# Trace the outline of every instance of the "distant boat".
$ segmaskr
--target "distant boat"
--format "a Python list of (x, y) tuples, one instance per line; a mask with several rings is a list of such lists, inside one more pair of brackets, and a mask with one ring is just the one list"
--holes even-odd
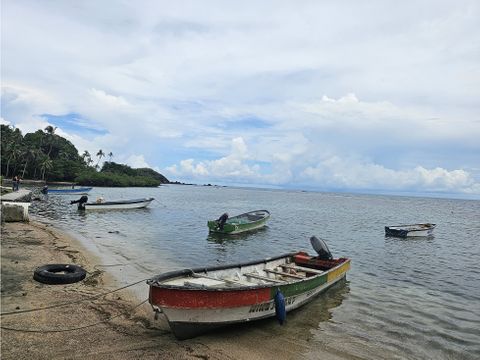
[(88, 196), (82, 196), (79, 200), (71, 201), (71, 205), (72, 204), (78, 203), (78, 210), (114, 210), (135, 209), (144, 208), (148, 206), (155, 198), (145, 198), (125, 200), (104, 201), (100, 199), (95, 202), (88, 202)]
[(180, 339), (187, 339), (217, 328), (276, 316), (281, 324), (286, 320), (286, 313), (303, 305), (345, 277), (350, 267), (350, 258), (329, 258), (313, 257), (304, 252), (295, 252), (261, 260), (213, 267), (177, 270), (161, 274), (147, 281), (149, 288), (149, 302), (157, 314), (163, 312), (175, 336)]
[(40, 191), (45, 194), (58, 195), (82, 195), (87, 194), (91, 189), (92, 191), (92, 187), (69, 188), (61, 189), (51, 189), (46, 186)]
[(403, 225), (391, 226), (385, 226), (385, 232), (387, 236), (406, 237), (425, 237), (433, 235), (433, 231), (437, 224), (425, 223), (418, 224)]
[(228, 214), (223, 214), (219, 219), (215, 220), (208, 221), (208, 227), (211, 232), (229, 234), (235, 234), (260, 228), (265, 226), (266, 222), (270, 217), (269, 211), (265, 210), (257, 210), (242, 214), (232, 217), (228, 217)]

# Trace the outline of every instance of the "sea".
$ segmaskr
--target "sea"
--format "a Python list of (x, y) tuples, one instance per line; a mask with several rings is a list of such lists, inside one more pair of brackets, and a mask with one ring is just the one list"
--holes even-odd
[[(147, 209), (81, 212), (69, 202), (81, 196), (41, 195), (31, 205), (31, 215), (39, 221), (50, 223), (78, 237), (87, 248), (99, 256), (99, 267), (114, 274), (121, 286), (176, 269), (217, 265), (261, 259), (294, 251), (314, 252), (308, 239), (314, 235), (326, 241), (334, 257), (347, 257), (351, 259), (351, 267), (346, 279), (298, 310), (288, 314), (286, 324), (281, 326), (273, 319), (231, 330), (230, 335), (239, 337), (254, 334), (257, 339), (269, 341), (274, 333), (277, 342), (294, 346), (300, 358), (317, 359), (316, 350), (325, 348), (341, 357), (373, 359), (480, 359), (480, 200), (474, 200), (316, 192), (213, 186), (163, 185), (157, 188), (94, 188), (89, 194), (90, 202), (102, 196), (105, 200), (130, 199), (148, 197), (156, 198)], [(226, 236), (209, 234), (206, 222), (227, 212), (231, 216), (262, 208), (270, 211), (271, 217), (265, 228), (249, 233)], [(398, 238), (385, 236), (384, 226), (422, 222), (436, 223), (434, 236), (422, 238)], [(139, 295), (148, 298), (148, 286), (141, 281)]]

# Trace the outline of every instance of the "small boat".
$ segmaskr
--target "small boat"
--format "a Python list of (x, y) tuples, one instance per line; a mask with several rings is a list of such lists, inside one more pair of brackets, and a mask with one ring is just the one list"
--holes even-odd
[(164, 314), (175, 336), (180, 339), (187, 339), (217, 328), (276, 316), (281, 324), (285, 321), (286, 313), (303, 305), (345, 277), (350, 267), (350, 259), (346, 258), (333, 259), (331, 255), (314, 257), (300, 251), (255, 261), (220, 266), (178, 270), (161, 274), (148, 280), (149, 290), (149, 301), (156, 315), (160, 313)]
[(242, 214), (232, 217), (228, 217), (227, 213), (223, 214), (219, 219), (215, 220), (208, 221), (208, 226), (210, 231), (213, 232), (227, 234), (235, 234), (260, 228), (265, 226), (266, 222), (270, 217), (269, 211), (265, 210), (257, 210)]
[(125, 200), (104, 201), (102, 198), (99, 199), (95, 202), (88, 202), (88, 196), (82, 196), (79, 200), (71, 201), (71, 205), (72, 204), (78, 203), (78, 210), (112, 210), (135, 209), (144, 208), (148, 206), (155, 198), (145, 198)]
[(59, 189), (50, 189), (46, 186), (40, 191), (44, 194), (55, 195), (84, 195), (88, 193), (88, 192), (92, 190), (92, 187), (71, 188)]
[(403, 225), (391, 226), (385, 226), (385, 233), (387, 236), (406, 237), (425, 237), (433, 235), (433, 231), (437, 224), (425, 223), (418, 224)]

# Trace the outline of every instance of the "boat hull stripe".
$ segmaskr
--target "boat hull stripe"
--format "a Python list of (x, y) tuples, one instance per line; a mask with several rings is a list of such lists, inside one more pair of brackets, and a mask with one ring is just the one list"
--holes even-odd
[(153, 287), (150, 287), (150, 303), (160, 306), (165, 306), (175, 308), (203, 308), (207, 309), (218, 308), (226, 308), (252, 305), (270, 300), (270, 288), (251, 290), (215, 291), (197, 290), (184, 290)]

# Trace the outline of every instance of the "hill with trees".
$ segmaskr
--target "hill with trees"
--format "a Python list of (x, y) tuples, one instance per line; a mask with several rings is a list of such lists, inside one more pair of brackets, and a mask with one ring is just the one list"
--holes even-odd
[[(10, 178), (16, 175), (28, 179), (51, 181), (64, 181), (75, 182), (81, 185), (108, 186), (158, 186), (163, 183), (169, 183), (168, 179), (161, 174), (149, 168), (134, 169), (126, 165), (112, 162), (113, 152), (106, 154), (100, 149), (96, 155), (96, 162), (87, 150), (81, 155), (71, 142), (55, 133), (56, 127), (48, 126), (43, 130), (38, 130), (33, 133), (27, 133), (24, 137), (19, 129), (1, 124), (1, 174), (6, 178)], [(100, 170), (99, 165), (102, 158), (108, 156), (110, 161), (106, 161)]]

